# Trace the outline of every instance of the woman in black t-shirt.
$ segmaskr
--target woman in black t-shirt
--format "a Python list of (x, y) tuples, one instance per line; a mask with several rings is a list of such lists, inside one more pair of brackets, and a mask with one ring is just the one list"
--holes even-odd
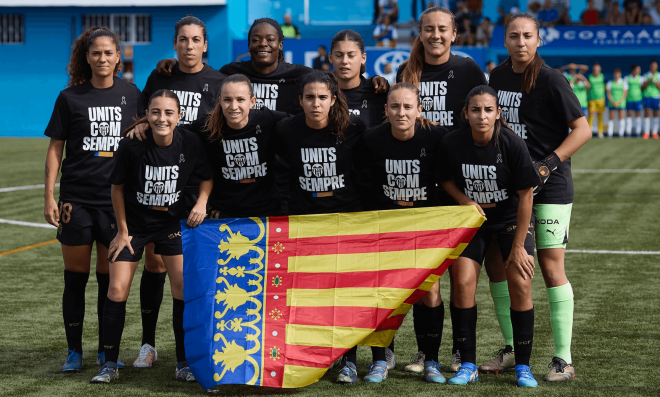
[[(174, 66), (170, 77), (163, 76), (153, 69), (142, 92), (145, 102), (157, 91), (163, 89), (171, 90), (179, 97), (182, 115), (178, 125), (189, 125), (198, 120), (203, 120), (215, 105), (221, 84), (225, 76), (202, 62), (202, 58), (208, 46), (206, 28), (204, 22), (189, 14), (175, 23), (174, 47), (177, 52), (179, 62)], [(156, 342), (155, 336), (158, 317), (163, 295), (163, 290), (166, 274), (165, 266), (159, 255), (154, 254), (154, 244), (149, 244), (145, 249), (145, 265), (140, 282), (140, 299), (143, 330), (141, 348), (133, 366), (140, 368), (150, 368), (157, 359)], [(184, 190), (184, 197), (188, 211), (196, 204), (200, 181), (193, 174)], [(139, 140), (145, 137), (142, 126), (137, 126), (136, 131)], [(133, 132), (129, 132), (128, 137), (133, 138)], [(148, 123), (143, 123), (144, 128), (148, 128)]]
[[(122, 132), (131, 122), (131, 118), (142, 112), (143, 104), (140, 92), (134, 85), (125, 82), (117, 77), (121, 67), (120, 42), (114, 34), (105, 28), (96, 27), (86, 31), (75, 42), (68, 68), (70, 78), (67, 88), (59, 94), (45, 135), (50, 137), (45, 169), (45, 197), (44, 214), (47, 221), (58, 228), (57, 237), (61, 243), (64, 262), (64, 291), (62, 301), (62, 309), (69, 354), (61, 371), (70, 372), (80, 371), (82, 364), (82, 339), (85, 310), (85, 289), (89, 277), (92, 246), (96, 241), (96, 276), (98, 287), (99, 338), (97, 364), (104, 364), (102, 311), (108, 292), (109, 283), (107, 253), (115, 224), (108, 181), (114, 162), (113, 158), (122, 138)], [(62, 173), (59, 204), (54, 200), (55, 185), (60, 164)], [(66, 146), (66, 157), (62, 162), (62, 154)]]
[[(367, 130), (364, 135), (356, 157), (356, 165), (362, 180), (372, 182), (367, 189), (369, 198), (362, 201), (372, 203), (370, 209), (382, 210), (402, 208), (435, 206), (439, 205), (435, 189), (438, 164), (440, 141), (447, 132), (445, 128), (430, 122), (421, 116), (422, 108), (417, 87), (409, 83), (400, 83), (391, 88), (387, 97), (386, 112), (387, 122)], [(436, 283), (428, 294), (413, 306), (415, 328), (419, 350), (426, 353), (426, 364), (425, 379), (432, 381), (440, 376), (437, 366), (439, 348), (441, 339), (427, 336), (441, 333), (442, 318), (433, 298), (438, 295), (439, 283)], [(364, 381), (377, 382), (387, 377), (387, 371), (383, 367), (386, 349), (373, 347), (374, 364)]]
[[(472, 88), (487, 83), (483, 72), (473, 59), (460, 57), (451, 53), (451, 44), (456, 38), (456, 24), (454, 16), (451, 11), (443, 7), (432, 7), (422, 12), (417, 26), (419, 33), (412, 46), (409, 59), (398, 68), (396, 81), (411, 83), (418, 86), (423, 107), (422, 116), (431, 121), (436, 122), (452, 131), (461, 126), (460, 114), (464, 105), (464, 100)], [(424, 352), (419, 351), (404, 370), (414, 372), (424, 372)], [(450, 371), (455, 372), (460, 365), (460, 354), (453, 345)], [(438, 186), (438, 197), (443, 205), (454, 205), (454, 200)], [(434, 303), (442, 312), (439, 317), (444, 318), (444, 307), (439, 292)], [(450, 293), (450, 310), (453, 328), (454, 320), (454, 309), (451, 288)]]
[(206, 214), (206, 204), (213, 185), (211, 168), (208, 164), (201, 140), (197, 135), (182, 131), (176, 126), (181, 116), (180, 105), (177, 95), (168, 90), (159, 90), (149, 99), (147, 115), (135, 123), (148, 121), (151, 127), (145, 143), (134, 140), (124, 140), (120, 146), (115, 167), (110, 178), (112, 185), (112, 202), (117, 219), (116, 234), (108, 249), (110, 261), (110, 287), (104, 310), (104, 343), (106, 362), (92, 379), (91, 383), (109, 383), (115, 380), (118, 374), (116, 366), (126, 313), (126, 304), (132, 280), (145, 246), (150, 243), (155, 243), (155, 253), (161, 255), (169, 275), (173, 299), (173, 323), (177, 360), (175, 380), (194, 381), (185, 357), (183, 318), (183, 262), (180, 220), (186, 211), (183, 191), (190, 176), (194, 174), (201, 180), (198, 200), (188, 216), (187, 226), (195, 227), (202, 222)]
[[(540, 41), (538, 20), (527, 14), (517, 14), (510, 18), (505, 27), (505, 45), (509, 53), (507, 60), (491, 72), (489, 85), (497, 91), (505, 119), (511, 127), (526, 143), (538, 174), (544, 183), (542, 189), (534, 198), (534, 214), (536, 219), (535, 238), (538, 256), (548, 295), (555, 350), (546, 381), (565, 381), (573, 378), (575, 374), (570, 351), (574, 305), (572, 288), (566, 277), (564, 269), (564, 256), (568, 235), (574, 191), (570, 167), (570, 157), (591, 138), (591, 130), (583, 114), (578, 100), (562, 74), (548, 67), (537, 51)], [(506, 276), (489, 274), (492, 282), (495, 276), (500, 281)], [(500, 324), (508, 325), (511, 320), (500, 318)]]
[(501, 113), (496, 92), (484, 84), (473, 89), (467, 97), (463, 115), (470, 124), (447, 135), (442, 142), (440, 178), (446, 191), (461, 205), (474, 205), (487, 219), (462, 253), (450, 267), (453, 274), (455, 315), (454, 342), (461, 355), (461, 365), (455, 376), (447, 383), (463, 385), (479, 380), (476, 362), (476, 332), (477, 310), (475, 295), (480, 269), (489, 246), (496, 234), (513, 298), (511, 302), (511, 316), (514, 320), (513, 335), (515, 347), (516, 375), (519, 386), (536, 387), (536, 382), (530, 371), (529, 362), (532, 347), (534, 316), (531, 294), (531, 279), (533, 275), (534, 259), (533, 225), (531, 221), (533, 190), (539, 183), (525, 144), (500, 118)]

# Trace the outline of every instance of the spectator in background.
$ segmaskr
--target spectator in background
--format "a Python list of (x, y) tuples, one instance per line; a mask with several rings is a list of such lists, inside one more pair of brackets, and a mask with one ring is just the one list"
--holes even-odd
[(644, 13), (642, 17), (642, 25), (653, 25), (653, 19), (649, 13)]
[(373, 33), (373, 37), (379, 47), (387, 46), (394, 47), (397, 45), (398, 39), (398, 33), (396, 28), (390, 23), (390, 19), (389, 15), (385, 15), (382, 17), (383, 23), (377, 25)]
[(323, 45), (318, 46), (318, 54), (320, 55), (313, 60), (313, 69), (320, 70), (326, 70), (326, 71), (330, 70), (331, 63), (329, 62), (327, 54), (327, 48)]
[(284, 23), (281, 27), (284, 38), (294, 38), (299, 39), (301, 38), (299, 29), (291, 23), (292, 19), (290, 14), (284, 14)]
[(474, 46), (476, 37), (476, 26), (472, 25), (471, 21), (467, 16), (463, 18), (458, 26), (458, 34), (457, 39), (458, 45), (465, 46)]
[(482, 0), (466, 0), (466, 3), (469, 17), (473, 26), (478, 26), (481, 20), (483, 14), (482, 10), (484, 5)]
[(393, 69), (390, 63), (386, 63), (383, 67), (383, 75), (382, 77), (386, 79), (390, 84), (390, 85), (394, 85), (396, 83), (396, 79), (397, 71)]
[(594, 0), (587, 0), (587, 9), (582, 13), (581, 17), (581, 21), (580, 21), (582, 25), (590, 26), (599, 25), (600, 23), (600, 13), (595, 7)]
[(609, 11), (604, 20), (603, 23), (609, 25), (614, 26), (625, 25), (626, 21), (625, 18), (625, 14), (621, 11), (620, 6), (620, 1), (613, 1)]
[(503, 25), (511, 14), (515, 14), (512, 12), (512, 8), (520, 9), (520, 4), (518, 0), (499, 0), (497, 11), (500, 16), (496, 24)]
[(485, 17), (477, 29), (476, 34), (476, 45), (481, 46), (489, 46), (494, 28), (489, 18)]
[(492, 71), (496, 66), (495, 62), (493, 61), (489, 61), (486, 65), (486, 72), (484, 73), (487, 81), (489, 81), (490, 74)]
[(649, 13), (652, 19), (653, 25), (660, 25), (660, 0), (656, 0), (655, 3), (654, 7), (649, 10)]
[(529, 3), (527, 7), (527, 13), (538, 19), (538, 15), (541, 8), (541, 3), (535, 0)]
[(601, 24), (606, 24), (605, 19), (610, 10), (612, 6), (612, 0), (604, 0), (603, 5), (600, 9), (600, 18)]
[(624, 3), (625, 15), (625, 20), (627, 25), (640, 25), (642, 22), (641, 1), (630, 1), (626, 0)]
[(384, 23), (384, 17), (389, 16), (390, 23), (395, 23), (398, 19), (399, 14), (398, 1), (396, 0), (378, 0), (379, 11), (379, 15), (380, 23)]
[(544, 27), (551, 27), (558, 23), (559, 18), (559, 14), (557, 10), (552, 7), (552, 0), (545, 0), (543, 7), (538, 14), (538, 20), (540, 25)]

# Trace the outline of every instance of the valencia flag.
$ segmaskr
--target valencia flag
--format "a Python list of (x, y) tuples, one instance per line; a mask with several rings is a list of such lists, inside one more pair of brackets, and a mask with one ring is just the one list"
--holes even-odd
[(466, 246), (484, 220), (473, 206), (453, 206), (365, 212), (281, 217), (206, 220), (194, 230), (182, 225), (184, 264), (184, 319), (186, 358), (195, 376), (205, 390), (221, 384), (242, 384), (284, 388), (302, 387), (317, 381), (335, 360), (355, 345), (388, 346), (412, 304), (425, 294)]

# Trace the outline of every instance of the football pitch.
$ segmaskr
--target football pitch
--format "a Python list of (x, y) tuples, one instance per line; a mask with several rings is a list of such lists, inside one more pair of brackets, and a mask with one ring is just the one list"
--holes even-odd
[[(292, 390), (236, 386), (217, 387), (220, 395), (288, 395), (292, 396), (375, 395), (421, 396), (449, 395), (660, 396), (660, 172), (660, 140), (616, 139), (592, 139), (573, 159), (575, 198), (565, 270), (576, 294), (572, 353), (577, 375), (570, 383), (550, 384), (542, 381), (554, 352), (546, 292), (539, 267), (533, 282), (533, 297), (536, 315), (532, 370), (540, 386), (536, 389), (516, 389), (514, 374), (481, 375), (479, 381), (466, 387), (424, 384), (422, 376), (407, 373), (402, 370), (416, 350), (410, 315), (396, 337), (397, 366), (382, 385), (361, 382), (356, 385), (345, 387), (333, 384), (338, 370), (330, 370), (319, 382), (305, 388)], [(10, 223), (6, 220), (46, 225), (43, 214), (43, 188), (16, 190), (6, 188), (42, 184), (48, 139), (0, 139), (0, 396), (74, 396), (93, 395), (144, 396), (207, 395), (198, 384), (184, 384), (174, 380), (175, 354), (171, 319), (172, 301), (167, 284), (157, 331), (158, 363), (151, 369), (134, 369), (130, 365), (136, 357), (141, 341), (139, 282), (142, 266), (138, 267), (129, 299), (120, 360), (129, 365), (112, 385), (92, 385), (88, 382), (97, 370), (95, 363), (97, 342), (96, 297), (97, 286), (93, 272), (88, 282), (83, 342), (84, 350), (83, 370), (75, 374), (64, 374), (59, 370), (66, 358), (66, 345), (61, 309), (63, 285), (63, 266), (60, 245), (56, 242), (21, 250), (17, 249), (52, 241), (56, 237), (54, 229)], [(495, 317), (486, 274), (483, 270), (478, 289), (477, 362), (488, 361), (504, 343)], [(449, 366), (451, 352), (451, 330), (448, 305), (445, 301), (446, 316), (439, 363)], [(371, 360), (370, 349), (362, 346), (358, 351), (358, 377), (365, 376)], [(449, 289), (447, 277), (441, 280), (442, 296), (448, 297)]]

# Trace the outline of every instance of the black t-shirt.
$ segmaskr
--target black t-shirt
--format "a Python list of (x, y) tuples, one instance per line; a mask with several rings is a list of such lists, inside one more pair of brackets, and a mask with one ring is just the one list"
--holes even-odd
[[(489, 85), (497, 91), (503, 117), (511, 127), (526, 143), (532, 159), (541, 161), (559, 147), (569, 133), (568, 122), (583, 116), (580, 104), (570, 85), (564, 76), (546, 65), (543, 66), (537, 78), (535, 88), (528, 94), (522, 93), (522, 73), (514, 73), (511, 65), (504, 65), (495, 69), (491, 72)], [(534, 198), (535, 204), (572, 204), (574, 195), (570, 158), (562, 163), (550, 176), (542, 190)]]
[(117, 154), (117, 162), (110, 178), (110, 183), (116, 185), (124, 184), (125, 209), (129, 236), (148, 236), (168, 228), (179, 222), (186, 209), (186, 204), (183, 198), (183, 189), (192, 173), (202, 180), (207, 180), (213, 177), (200, 136), (176, 127), (171, 144), (163, 147), (156, 145), (151, 130), (147, 131), (147, 142), (141, 142), (136, 139), (122, 141)]
[(332, 134), (328, 127), (318, 130), (307, 126), (304, 113), (281, 120), (276, 127), (277, 152), (288, 160), (290, 167), (289, 187), (290, 191), (289, 210), (291, 215), (359, 211), (361, 207), (359, 197), (353, 181), (352, 168), (354, 150), (358, 140), (366, 128), (364, 122), (355, 116), (351, 116), (351, 123), (344, 134), (344, 140), (340, 141), (339, 137)]
[(461, 190), (470, 198), (480, 204), (496, 204), (491, 208), (483, 208), (487, 218), (486, 222), (483, 227), (491, 227), (508, 226), (516, 223), (519, 199), (517, 191), (536, 186), (538, 182), (527, 148), (522, 139), (510, 130), (502, 128), (499, 133), (497, 147), (494, 138), (485, 146), (475, 146), (469, 126), (447, 134), (442, 141), (439, 177), (441, 181), (453, 179), (457, 186)]
[(387, 94), (377, 94), (371, 81), (361, 77), (361, 81), (358, 87), (351, 89), (342, 90), (346, 98), (350, 114), (357, 116), (364, 122), (367, 127), (373, 127), (383, 123), (385, 116), (385, 112), (384, 107), (387, 102)]
[(65, 156), (61, 168), (62, 175), (60, 183), (60, 200), (75, 202), (86, 206), (112, 211), (109, 178), (115, 163), (114, 156), (124, 135), (124, 130), (133, 123), (133, 117), (144, 113), (142, 95), (134, 85), (115, 77), (112, 87), (105, 89), (94, 88), (90, 81), (62, 90), (57, 98), (53, 112), (45, 133), (47, 137), (65, 141)]
[(418, 123), (415, 128), (415, 134), (410, 140), (400, 141), (392, 135), (390, 122), (368, 129), (364, 134), (356, 160), (356, 167), (360, 170), (361, 180), (371, 181), (371, 194), (375, 209), (392, 209), (412, 207), (424, 207), (441, 205), (436, 195), (436, 176), (438, 168), (440, 142), (447, 132), (446, 128), (439, 126), (433, 126), (429, 129), (422, 128)]
[(207, 133), (203, 131), (203, 124), (199, 122), (193, 123), (193, 130), (203, 136), (209, 162), (213, 168), (214, 180), (213, 190), (208, 203), (213, 210), (219, 211), (221, 217), (275, 216), (280, 214), (280, 196), (275, 185), (275, 176), (273, 168), (274, 150), (273, 132), (278, 121), (288, 116), (286, 113), (278, 112), (264, 107), (260, 110), (250, 109), (248, 125), (239, 130), (234, 130), (225, 124), (222, 129), (223, 139), (209, 140)]
[(276, 69), (267, 75), (263, 75), (256, 72), (251, 61), (242, 61), (228, 64), (221, 68), (220, 72), (227, 75), (240, 74), (244, 74), (251, 80), (254, 90), (254, 94), (258, 101), (253, 108), (259, 109), (265, 106), (272, 110), (293, 114), (301, 112), (298, 100), (302, 78), (314, 69), (305, 66), (286, 63), (279, 61)]
[[(168, 89), (172, 91), (178, 96), (181, 107), (181, 118), (178, 125), (184, 125), (191, 124), (197, 120), (204, 120), (209, 112), (213, 110), (218, 98), (221, 84), (226, 77), (206, 64), (200, 72), (194, 73), (187, 73), (180, 71), (178, 62), (173, 69), (171, 77), (160, 75), (156, 69), (152, 71), (142, 92), (145, 102), (145, 107), (148, 100), (153, 93), (161, 89)], [(186, 194), (198, 195), (200, 180), (193, 174), (185, 188)]]
[[(460, 114), (465, 104), (465, 98), (474, 87), (487, 84), (484, 73), (472, 58), (464, 58), (451, 54), (449, 60), (441, 65), (432, 65), (424, 63), (419, 87), (420, 91), (420, 98), (423, 108), (423, 116), (432, 121), (439, 123), (450, 131), (456, 129), (462, 125)], [(396, 81), (401, 82), (407, 62), (398, 67)]]

